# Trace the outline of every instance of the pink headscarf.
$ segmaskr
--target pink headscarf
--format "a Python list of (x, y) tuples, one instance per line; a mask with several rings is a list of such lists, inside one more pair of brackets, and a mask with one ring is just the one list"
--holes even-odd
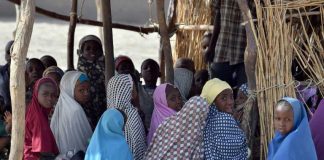
[(149, 132), (147, 138), (147, 144), (151, 144), (150, 143), (156, 130), (161, 123), (167, 118), (175, 114), (176, 112), (176, 111), (168, 107), (166, 96), (166, 86), (169, 85), (174, 86), (171, 84), (162, 84), (156, 88), (153, 95), (154, 107)]

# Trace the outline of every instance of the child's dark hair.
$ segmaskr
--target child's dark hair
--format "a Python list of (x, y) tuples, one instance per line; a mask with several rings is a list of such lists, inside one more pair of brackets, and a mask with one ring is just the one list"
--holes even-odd
[(49, 55), (46, 55), (40, 58), (40, 59), (43, 63), (45, 66), (45, 67), (56, 66), (57, 66), (57, 62), (56, 62), (55, 58)]
[(40, 59), (34, 58), (32, 58), (28, 60), (26, 66), (27, 66), (33, 63), (33, 64), (40, 65), (38, 66), (42, 67), (43, 70), (47, 69), (45, 67), (45, 66)]
[(142, 70), (145, 63), (149, 63), (153, 64), (153, 66), (159, 69), (160, 68), (158, 63), (154, 60), (149, 58), (149, 59), (144, 60), (141, 65), (141, 70)]

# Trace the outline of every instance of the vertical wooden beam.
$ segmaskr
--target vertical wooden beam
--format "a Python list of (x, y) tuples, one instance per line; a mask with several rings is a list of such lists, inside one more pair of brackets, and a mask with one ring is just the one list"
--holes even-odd
[(114, 54), (113, 39), (112, 24), (111, 5), (110, 0), (101, 0), (102, 8), (103, 28), (104, 38), (103, 43), (104, 41), (105, 59), (105, 79), (106, 83), (104, 84), (107, 84), (110, 78), (114, 76)]
[(11, 146), (9, 160), (19, 160), (23, 158), (24, 141), (25, 129), (25, 107), (26, 109), (25, 100), (25, 62), (30, 41), (33, 29), (34, 20), (35, 14), (35, 0), (22, 0), (21, 3), (21, 15), (20, 15), (16, 31), (16, 34), (13, 46), (10, 69), (10, 89), (12, 105), (12, 125)]
[(161, 75), (160, 80), (161, 84), (165, 83), (165, 67), (166, 69), (165, 64), (165, 57), (163, 52), (163, 48), (162, 39), (160, 39), (160, 44), (159, 53), (160, 69)]
[(73, 61), (74, 55), (74, 39), (75, 31), (77, 20), (77, 0), (72, 0), (72, 6), (70, 14), (70, 22), (68, 34), (67, 49), (67, 69), (69, 70), (73, 70), (74, 68), (74, 59)]
[(168, 28), (166, 22), (164, 4), (164, 0), (156, 0), (157, 14), (160, 31), (159, 33), (160, 33), (162, 41), (162, 48), (163, 54), (165, 58), (165, 68), (166, 78), (166, 82), (173, 84), (174, 84), (174, 75), (173, 64), (171, 46), (168, 32)]

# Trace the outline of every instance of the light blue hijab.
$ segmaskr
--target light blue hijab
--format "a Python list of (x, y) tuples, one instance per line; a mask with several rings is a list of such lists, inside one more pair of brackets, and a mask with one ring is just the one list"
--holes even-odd
[(294, 125), (292, 130), (289, 134), (285, 135), (281, 135), (280, 133), (276, 131), (275, 136), (269, 145), (268, 160), (317, 160), (316, 152), (312, 138), (309, 125), (306, 111), (303, 104), (298, 100), (294, 98), (287, 97), (282, 99), (286, 101), (292, 106), (294, 117)]
[(94, 133), (92, 137), (85, 156), (85, 160), (129, 160), (133, 159), (133, 157), (130, 150), (123, 133), (124, 118), (121, 112), (114, 108), (111, 108), (106, 110), (100, 119)]

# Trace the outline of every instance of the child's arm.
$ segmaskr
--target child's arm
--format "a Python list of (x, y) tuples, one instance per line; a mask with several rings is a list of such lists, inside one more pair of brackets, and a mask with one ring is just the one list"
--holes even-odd
[(6, 111), (5, 114), (4, 118), (6, 123), (6, 128), (5, 126), (6, 132), (10, 135), (11, 134), (12, 124), (12, 114), (10, 112)]

